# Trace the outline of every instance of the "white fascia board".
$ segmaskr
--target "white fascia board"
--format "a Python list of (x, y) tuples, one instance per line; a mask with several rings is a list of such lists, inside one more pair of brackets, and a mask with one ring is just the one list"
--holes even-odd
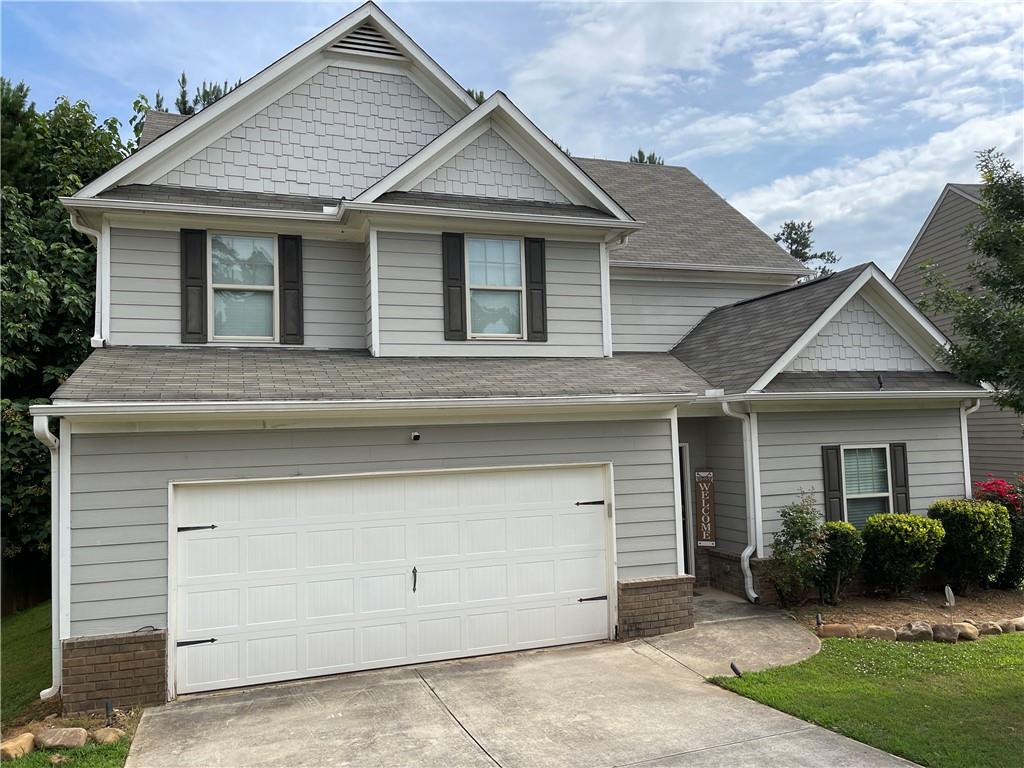
[(558, 225), (620, 231), (635, 231), (643, 226), (643, 222), (552, 215), (511, 212), (481, 211), (392, 203), (360, 202), (343, 202), (343, 210), (371, 215), (376, 214), (393, 214), (420, 217), (426, 216), (453, 219), (504, 221), (541, 224), (546, 225)]
[(632, 218), (621, 206), (574, 163), (517, 108), (506, 95), (498, 91), (472, 112), (390, 173), (354, 198), (354, 202), (361, 203), (372, 202), (385, 193), (393, 191), (408, 191), (489, 127), (496, 127), (506, 140), (514, 136), (510, 144), (527, 159), (541, 166), (538, 170), (545, 174), (559, 188), (571, 191), (570, 200), (602, 208), (619, 220), (633, 222)]
[(720, 272), (750, 274), (778, 275), (791, 276), (795, 279), (799, 277), (812, 274), (813, 270), (807, 270), (796, 268), (727, 266), (706, 264), (672, 263), (627, 261), (612, 259), (610, 263), (613, 268), (628, 269), (650, 269), (680, 271)]
[(94, 198), (60, 197), (59, 201), (69, 210), (96, 210), (106, 212), (131, 212), (189, 214), (254, 218), (283, 219), (325, 222), (340, 222), (342, 211), (341, 205), (331, 212), (319, 213), (313, 212), (219, 206), (164, 202), (129, 200), (121, 200), (113, 198)]
[(98, 402), (58, 401), (49, 405), (30, 406), (30, 415), (63, 416), (91, 415), (130, 416), (154, 416), (164, 414), (229, 414), (252, 415), (305, 412), (360, 413), (399, 410), (436, 409), (452, 410), (483, 407), (512, 409), (557, 406), (602, 406), (659, 405), (674, 406), (691, 402), (697, 395), (691, 391), (665, 394), (501, 397), (400, 399), (389, 399), (254, 401), (176, 401)]
[(904, 391), (892, 390), (857, 392), (750, 392), (711, 398), (698, 398), (697, 402), (753, 402), (790, 401), (827, 401), (848, 400), (867, 401), (890, 400), (956, 400), (991, 397), (992, 392), (973, 389), (969, 390), (933, 391), (912, 390)]
[(852, 298), (868, 285), (875, 289), (877, 297), (888, 303), (891, 310), (904, 313), (906, 321), (900, 322), (890, 311), (885, 314), (904, 328), (904, 337), (931, 364), (936, 365), (934, 352), (926, 352), (922, 339), (929, 338), (938, 346), (946, 346), (948, 341), (935, 325), (929, 321), (911, 301), (894, 286), (887, 276), (872, 263), (867, 265), (862, 272), (824, 312), (820, 315), (776, 362), (764, 372), (748, 390), (763, 391), (773, 379), (786, 368), (799, 353), (809, 344)]
[(897, 268), (893, 274), (892, 280), (896, 281), (907, 264), (933, 219), (944, 202), (948, 194), (954, 193), (978, 205), (980, 201), (949, 183), (947, 183), (943, 189)]
[[(322, 51), (336, 40), (363, 23), (371, 20), (381, 28), (423, 72), (447, 90), (469, 112), (476, 106), (471, 97), (384, 13), (373, 3), (369, 1), (255, 75), (217, 101), (139, 150), (77, 192), (74, 198), (89, 198), (136, 175), (146, 184), (159, 177), (226, 132), (222, 123), (239, 124), (260, 109), (246, 105), (254, 100), (269, 103), (281, 97), (324, 67), (332, 59)], [(261, 100), (256, 98), (264, 91), (266, 96)]]

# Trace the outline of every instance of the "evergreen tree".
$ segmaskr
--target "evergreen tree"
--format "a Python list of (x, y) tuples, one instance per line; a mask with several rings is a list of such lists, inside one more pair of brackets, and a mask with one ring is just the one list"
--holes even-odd
[(653, 152), (647, 153), (641, 148), (638, 148), (637, 152), (629, 157), (629, 162), (633, 163), (657, 165), (664, 165), (664, 159)]
[(784, 222), (779, 231), (772, 238), (794, 257), (805, 265), (815, 270), (814, 277), (821, 277), (833, 273), (829, 266), (838, 262), (839, 256), (832, 250), (816, 252), (812, 251), (814, 243), (813, 236), (814, 226), (811, 221), (790, 221)]

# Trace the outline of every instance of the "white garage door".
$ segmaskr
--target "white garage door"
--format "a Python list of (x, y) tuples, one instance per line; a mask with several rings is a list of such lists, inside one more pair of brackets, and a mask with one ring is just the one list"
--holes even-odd
[(608, 595), (610, 573), (606, 545), (610, 525), (603, 504), (575, 504), (605, 499), (605, 470), (598, 466), (501, 471), (449, 472), (256, 482), (177, 485), (174, 490), (175, 544), (176, 692), (184, 693), (425, 661), (608, 638), (608, 600), (589, 600)]

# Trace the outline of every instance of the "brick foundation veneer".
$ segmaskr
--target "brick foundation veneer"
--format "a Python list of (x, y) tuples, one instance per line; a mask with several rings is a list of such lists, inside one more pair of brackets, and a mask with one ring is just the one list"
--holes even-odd
[[(746, 598), (744, 581), (739, 554), (706, 547), (697, 553), (698, 573), (702, 571), (700, 560), (704, 559), (704, 569), (707, 574), (707, 581), (701, 584)], [(768, 559), (751, 558), (750, 562), (755, 592), (759, 595), (759, 604), (772, 605), (777, 602), (777, 594), (772, 584), (766, 577), (764, 572)]]
[(693, 588), (695, 580), (693, 576), (668, 576), (625, 580), (618, 583), (618, 633), (620, 640), (652, 636), (691, 628), (693, 624)]
[(62, 698), (64, 715), (103, 710), (108, 699), (117, 708), (126, 709), (136, 705), (149, 705), (165, 703), (166, 698), (166, 630), (64, 639), (62, 646)]

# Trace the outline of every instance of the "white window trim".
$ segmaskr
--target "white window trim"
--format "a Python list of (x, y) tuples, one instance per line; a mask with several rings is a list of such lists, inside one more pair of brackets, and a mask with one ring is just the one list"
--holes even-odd
[[(474, 340), (509, 341), (521, 341), (526, 339), (526, 327), (527, 323), (526, 312), (525, 289), (526, 280), (525, 271), (525, 239), (521, 237), (472, 235), (464, 238), (464, 267), (466, 279), (466, 305), (467, 339)], [(505, 240), (517, 240), (519, 244), (520, 284), (518, 288), (507, 286), (474, 285), (470, 281), (469, 240), (488, 240), (486, 239)], [(477, 334), (473, 332), (472, 313), (472, 294), (474, 290), (507, 291), (518, 290), (520, 297), (520, 334)]]
[[(279, 283), (278, 238), (272, 234), (221, 230), (215, 231), (209, 230), (207, 234), (207, 273), (208, 277), (207, 294), (207, 306), (209, 338), (211, 342), (249, 343), (279, 343)], [(272, 240), (273, 286), (256, 285), (216, 284), (213, 280), (212, 255), (212, 241), (214, 236), (247, 237)], [(228, 290), (262, 292), (270, 292), (272, 296), (272, 335), (264, 337), (260, 336), (218, 336), (215, 331), (215, 290)]]
[[(844, 522), (848, 522), (847, 503), (848, 499), (885, 498), (889, 501), (887, 507), (889, 513), (893, 513), (894, 505), (891, 469), (891, 452), (889, 443), (880, 444), (864, 444), (840, 445), (840, 459), (843, 518)], [(886, 469), (886, 475), (887, 493), (882, 493), (847, 494), (845, 479), (845, 451), (858, 449), (884, 449)]]

